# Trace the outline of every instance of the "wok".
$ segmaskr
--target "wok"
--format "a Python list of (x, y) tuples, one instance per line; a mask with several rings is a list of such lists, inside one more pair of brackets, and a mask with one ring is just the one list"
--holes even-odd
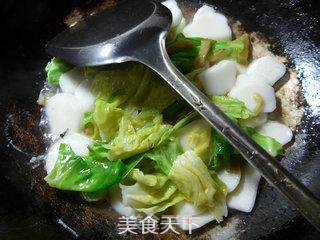
[[(43, 70), (50, 58), (44, 51), (44, 44), (65, 27), (64, 22), (76, 19), (97, 10), (114, 5), (117, 1), (109, 0), (101, 1), (89, 0), (67, 1), (41, 0), (17, 1), (10, 0), (0, 3), (0, 12), (2, 29), (0, 63), (0, 150), (1, 154), (0, 173), (0, 239), (119, 239), (123, 237), (116, 234), (116, 226), (118, 215), (106, 205), (85, 203), (77, 194), (68, 193), (49, 188), (43, 180), (45, 173), (40, 161), (30, 161), (33, 157), (43, 154), (45, 150), (45, 144), (38, 124), (40, 119), (40, 107), (35, 103), (45, 78)], [(294, 142), (288, 147), (286, 155), (281, 161), (284, 166), (295, 175), (318, 196), (320, 196), (320, 122), (320, 38), (317, 31), (320, 19), (320, 11), (316, 1), (290, 0), (280, 1), (272, 0), (250, 1), (222, 1), (202, 1), (212, 4), (228, 16), (240, 21), (247, 32), (256, 32), (262, 40), (270, 43), (271, 49), (276, 54), (285, 56), (288, 60), (287, 66), (293, 68), (299, 79), (298, 91), (296, 95), (296, 104), (304, 110), (301, 122), (296, 129)], [(221, 224), (211, 223), (193, 233), (192, 238), (205, 239), (286, 239), (290, 237), (297, 239), (319, 239), (320, 235), (288, 203), (273, 187), (262, 181), (254, 210), (249, 214), (231, 211), (228, 218)], [(185, 1), (178, 1), (189, 14), (199, 5), (199, 1)], [(180, 235), (168, 234), (167, 239), (189, 239), (188, 235)], [(163, 237), (162, 235), (140, 236), (146, 239)]]

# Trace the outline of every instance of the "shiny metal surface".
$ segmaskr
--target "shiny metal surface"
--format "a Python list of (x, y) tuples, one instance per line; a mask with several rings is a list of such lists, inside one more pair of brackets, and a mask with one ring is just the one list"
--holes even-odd
[[(117, 8), (90, 18), (85, 22), (81, 22), (58, 36), (48, 43), (47, 50), (50, 54), (63, 59), (75, 65), (84, 66), (91, 66), (130, 61), (142, 62), (157, 72), (196, 110), (215, 128), (225, 136), (234, 147), (238, 149), (245, 159), (260, 171), (265, 178), (294, 204), (297, 208), (316, 228), (320, 230), (320, 204), (318, 199), (303, 185), (299, 182), (273, 158), (258, 145), (235, 124), (182, 74), (172, 65), (165, 49), (165, 37), (170, 25), (170, 12), (159, 3), (146, 1), (131, 1), (125, 5), (120, 4)], [(110, 25), (114, 29), (107, 34), (104, 30)], [(129, 17), (124, 21), (125, 14)], [(117, 29), (122, 30), (117, 33)]]
[(54, 56), (61, 58), (77, 66), (93, 66), (132, 61), (141, 61), (147, 56), (159, 54), (152, 51), (150, 44), (158, 41), (160, 33), (165, 34), (169, 29), (171, 21), (170, 14), (167, 9), (163, 7), (145, 0), (134, 0), (123, 2), (112, 8), (106, 10), (85, 20), (79, 22), (69, 29), (58, 35), (47, 44), (47, 51)]

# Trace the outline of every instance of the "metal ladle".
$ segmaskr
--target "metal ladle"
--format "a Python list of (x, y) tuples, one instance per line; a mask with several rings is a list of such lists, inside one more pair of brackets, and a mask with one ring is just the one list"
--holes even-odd
[(129, 0), (131, 1), (120, 2), (117, 6), (110, 8), (79, 22), (74, 26), (59, 34), (47, 44), (47, 52), (76, 66), (94, 66), (132, 61), (143, 63), (155, 71), (178, 93), (236, 148), (248, 162), (252, 165), (276, 188), (289, 199), (292, 204), (320, 231), (320, 202), (308, 189), (295, 178), (272, 157), (231, 120), (199, 90), (171, 63), (165, 48), (165, 39), (170, 28), (172, 19), (170, 11), (158, 2), (143, 0)]

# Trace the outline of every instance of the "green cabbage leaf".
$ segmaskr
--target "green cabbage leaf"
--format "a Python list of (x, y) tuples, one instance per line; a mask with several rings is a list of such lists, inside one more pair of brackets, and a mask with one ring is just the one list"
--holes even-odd
[(122, 118), (118, 126), (119, 128), (116, 136), (107, 144), (106, 148), (109, 149), (108, 154), (108, 158), (112, 160), (119, 160), (124, 159), (137, 154), (145, 152), (154, 147), (159, 145), (172, 129), (172, 126), (163, 122), (162, 115), (156, 111), (150, 110), (143, 110), (140, 112), (136, 111), (136, 109), (126, 109)]
[(173, 129), (173, 126), (164, 122), (162, 114), (163, 110), (174, 102), (177, 98), (175, 92), (160, 78), (143, 65), (131, 64), (123, 69), (103, 70), (97, 73), (93, 80), (92, 89), (98, 96), (95, 102), (95, 108), (92, 114), (93, 125), (97, 127), (100, 138), (108, 143), (104, 146), (108, 149), (108, 159), (113, 160), (118, 160), (125, 159), (136, 154), (145, 152), (159, 145), (168, 137)]
[(275, 157), (279, 155), (283, 155), (284, 154), (284, 150), (282, 146), (278, 141), (273, 138), (259, 134), (255, 129), (249, 127), (245, 127), (244, 130), (265, 150), (272, 156)]
[(105, 149), (101, 147), (99, 142), (98, 145), (90, 149), (88, 156), (79, 156), (75, 154), (69, 145), (63, 144), (60, 145), (58, 158), (52, 171), (45, 177), (45, 181), (52, 187), (64, 190), (87, 192), (98, 192), (109, 188), (113, 185), (120, 182), (124, 178), (125, 178), (130, 171), (142, 160), (143, 156), (139, 155), (133, 157), (122, 161), (111, 161), (105, 158)]
[(224, 216), (227, 216), (226, 195), (226, 190), (224, 185), (219, 182), (214, 180), (210, 174), (209, 170), (203, 161), (192, 151), (187, 151), (176, 159), (173, 165), (169, 174), (169, 179), (176, 185), (179, 190), (184, 196), (186, 200), (193, 203), (195, 207), (205, 208), (209, 210), (217, 221), (222, 221)]
[(133, 208), (148, 215), (153, 215), (162, 212), (168, 208), (184, 200), (184, 196), (180, 193), (175, 185), (168, 178), (168, 177), (161, 173), (145, 174), (138, 169), (134, 169), (131, 174), (131, 178), (135, 180), (135, 184), (131, 185), (120, 185), (122, 192), (123, 202), (124, 204)]
[(175, 41), (171, 42), (167, 45), (167, 50), (171, 60), (180, 71), (185, 74), (190, 72), (200, 67), (207, 67), (217, 63), (222, 60), (227, 59), (234, 59), (239, 63), (243, 65), (247, 65), (249, 60), (250, 44), (249, 34), (244, 34), (240, 37), (234, 40), (219, 40), (211, 41), (207, 39), (197, 38), (187, 38), (181, 33), (176, 37)]
[(227, 59), (233, 59), (237, 61), (239, 63), (243, 65), (247, 65), (249, 60), (250, 42), (249, 35), (247, 34), (243, 34), (242, 36), (234, 40), (219, 40), (215, 42), (216, 43), (212, 45), (212, 49), (211, 53), (208, 57), (211, 63), (215, 64), (216, 63), (222, 60)]
[(47, 80), (48, 84), (53, 85), (58, 85), (59, 83), (60, 76), (73, 68), (73, 66), (67, 63), (66, 63), (60, 59), (56, 58), (54, 58), (46, 65), (45, 69), (47, 76)]
[(247, 119), (252, 117), (253, 113), (249, 110), (248, 110), (243, 102), (235, 98), (230, 97), (226, 96), (212, 96), (211, 99), (223, 112), (231, 118), (234, 119)]

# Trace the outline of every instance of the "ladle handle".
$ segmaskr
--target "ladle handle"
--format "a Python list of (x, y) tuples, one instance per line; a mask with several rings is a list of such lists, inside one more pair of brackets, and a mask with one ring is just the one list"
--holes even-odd
[(177, 69), (171, 62), (165, 48), (165, 43), (164, 38), (160, 38), (159, 44), (159, 48), (154, 50), (150, 57), (141, 61), (154, 70), (165, 79), (168, 84), (178, 93), (201, 115), (237, 149), (245, 159), (263, 175), (265, 179), (283, 194), (300, 212), (312, 225), (320, 231), (320, 204), (319, 199), (292, 175), (276, 160), (272, 157), (250, 137), (239, 127), (231, 120), (211, 101), (180, 72)]

